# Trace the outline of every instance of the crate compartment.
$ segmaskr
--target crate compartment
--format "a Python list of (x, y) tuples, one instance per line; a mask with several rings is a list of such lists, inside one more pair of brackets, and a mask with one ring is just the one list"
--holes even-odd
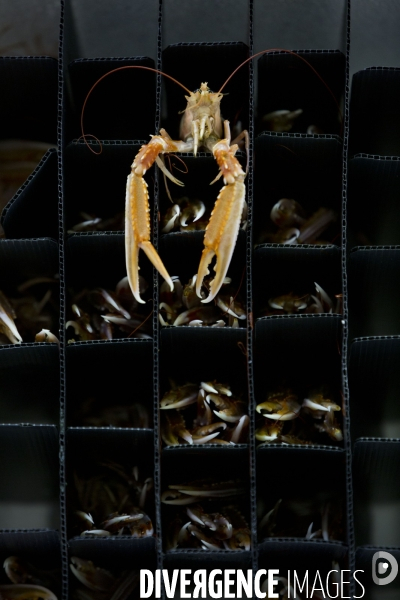
[[(341, 272), (340, 251), (337, 247), (331, 246), (318, 247), (305, 245), (301, 246), (282, 246), (262, 245), (255, 249), (253, 255), (253, 280), (254, 310), (256, 318), (269, 312), (278, 314), (278, 310), (269, 306), (268, 300), (291, 294), (304, 300), (304, 303), (309, 303), (307, 297), (311, 294), (316, 295), (315, 283), (321, 286), (333, 302), (332, 312), (336, 312), (337, 296), (341, 294)], [(299, 313), (304, 313), (307, 309), (300, 309)], [(286, 314), (282, 309), (281, 314)]]
[[(124, 235), (117, 233), (104, 234), (98, 233), (74, 234), (68, 241), (66, 256), (66, 285), (68, 293), (66, 317), (68, 321), (76, 322), (79, 317), (73, 312), (72, 304), (76, 304), (83, 310), (91, 314), (91, 326), (96, 333), (80, 333), (81, 329), (72, 324), (67, 330), (67, 339), (79, 341), (78, 337), (100, 339), (100, 334), (101, 314), (108, 314), (110, 310), (96, 309), (91, 306), (98, 306), (94, 290), (100, 288), (114, 292), (118, 282), (126, 275), (124, 244)], [(129, 295), (128, 301), (121, 301), (131, 317), (119, 327), (118, 324), (113, 330), (114, 338), (126, 338), (131, 336), (148, 338), (152, 333), (152, 323), (150, 317), (152, 310), (147, 304), (136, 308)], [(143, 295), (144, 300), (148, 302), (151, 297), (152, 267), (144, 256), (138, 259), (142, 267), (141, 274), (148, 286)]]
[(5, 206), (1, 215), (1, 224), (7, 238), (25, 238), (48, 237), (58, 239), (58, 208), (57, 185), (57, 150), (53, 148), (46, 152), (36, 168)]
[(315, 133), (307, 129), (312, 126), (316, 129), (316, 133), (342, 135), (343, 119), (340, 107), (344, 93), (345, 75), (345, 55), (338, 51), (331, 50), (321, 51), (296, 51), (292, 53), (279, 51), (264, 54), (258, 61), (258, 130), (273, 130), (270, 122), (265, 120), (265, 116), (275, 111), (282, 110), (295, 111), (299, 109), (303, 111), (292, 123), (291, 129), (286, 130), (294, 133)]
[(398, 247), (361, 247), (353, 249), (348, 260), (350, 333), (351, 337), (393, 335), (400, 333), (400, 319), (398, 307), (396, 284), (400, 267), (400, 256)]
[(270, 212), (274, 205), (282, 198), (292, 199), (299, 203), (305, 213), (306, 220), (321, 208), (332, 209), (336, 216), (336, 222), (332, 222), (329, 226), (317, 239), (340, 244), (341, 187), (342, 183), (342, 150), (340, 140), (333, 136), (317, 136), (274, 133), (263, 133), (255, 141), (254, 209), (254, 243), (263, 243), (268, 241), (268, 235), (276, 232), (279, 228), (271, 221)]
[[(106, 581), (111, 586), (106, 590), (110, 595), (120, 585), (131, 585), (133, 594), (129, 594), (129, 599), (139, 598), (139, 569), (148, 569), (152, 571), (156, 568), (155, 542), (154, 538), (140, 540), (140, 548), (138, 552), (137, 540), (125, 538), (101, 539), (86, 539), (82, 537), (71, 539), (68, 545), (69, 564), (79, 565), (77, 558), (81, 561), (91, 561), (97, 568), (106, 570), (112, 577)], [(77, 589), (84, 591), (85, 587), (77, 580), (70, 567), (68, 581), (68, 586), (70, 595), (74, 594)]]
[[(239, 401), (237, 405), (233, 402), (231, 408), (218, 408), (211, 404), (216, 410), (227, 411), (228, 415), (243, 413), (249, 415), (246, 367), (243, 352), (245, 345), (245, 331), (241, 329), (225, 328), (206, 328), (179, 327), (175, 328), (164, 328), (161, 332), (160, 371), (160, 400), (174, 387), (192, 383), (195, 391), (200, 390), (200, 382), (216, 382), (231, 387), (232, 397)], [(183, 418), (187, 433), (193, 429), (195, 419), (201, 415), (196, 403), (181, 409), (160, 409), (161, 427), (165, 428), (164, 437), (170, 437), (166, 434), (169, 430), (166, 424), (167, 420)], [(226, 429), (217, 436), (219, 444), (219, 438), (228, 439), (239, 422), (225, 422)], [(241, 444), (248, 441), (248, 434), (245, 430), (236, 443)], [(184, 440), (180, 435), (178, 440), (180, 444), (185, 444), (185, 439), (189, 443), (189, 436), (186, 432)], [(224, 422), (219, 416), (213, 415), (214, 422)], [(206, 346), (207, 352), (203, 353)], [(249, 425), (245, 425), (246, 431)]]
[[(159, 247), (159, 253), (167, 270), (171, 276), (177, 276), (182, 284), (186, 285), (193, 276), (197, 274), (204, 246), (203, 241), (205, 232), (197, 231), (195, 232), (178, 232), (163, 235), (160, 240)], [(246, 309), (245, 274), (245, 255), (246, 235), (244, 231), (239, 232), (231, 262), (226, 275), (232, 280), (227, 289), (234, 291), (233, 295), (244, 310)], [(210, 272), (209, 278), (213, 280), (215, 273), (214, 271), (215, 259), (214, 257), (208, 268)], [(245, 320), (239, 320), (239, 325), (244, 325)], [(220, 294), (224, 295), (224, 287), (222, 287)]]
[[(232, 73), (249, 55), (248, 46), (240, 42), (222, 42), (220, 43), (181, 43), (170, 46), (163, 51), (162, 62), (163, 71), (176, 79), (191, 91), (198, 90), (202, 82), (207, 82), (212, 92), (217, 92)], [(221, 111), (223, 118), (229, 121), (231, 130), (240, 123), (239, 131), (232, 135), (233, 140), (242, 129), (248, 129), (249, 109), (249, 65), (244, 65), (234, 76), (223, 90), (224, 96), (221, 102)], [(173, 139), (179, 139), (179, 127), (181, 119), (179, 112), (186, 108), (185, 92), (175, 83), (164, 77), (165, 94), (164, 105), (162, 114), (163, 120), (163, 125)]]
[[(146, 486), (148, 490), (143, 510), (150, 519), (141, 535), (137, 532), (130, 535), (127, 530), (119, 533), (113, 527), (107, 539), (118, 538), (122, 535), (129, 537), (136, 552), (140, 552), (140, 548), (152, 546), (146, 539), (153, 537), (152, 530), (156, 528), (154, 502), (154, 492), (150, 480), (146, 485), (146, 479), (153, 476), (154, 452), (154, 439), (153, 432), (145, 429), (97, 428), (68, 428), (66, 453), (67, 461), (67, 503), (68, 507), (67, 520), (68, 538), (76, 537), (92, 528), (75, 511), (82, 511), (91, 515), (96, 529), (104, 529), (105, 523), (114, 512), (118, 515), (129, 514), (140, 504), (140, 494)], [(93, 541), (93, 536), (85, 533), (85, 537)], [(137, 522), (138, 529), (142, 530), (142, 524)], [(143, 541), (146, 546), (140, 546)]]
[[(54, 240), (43, 238), (44, 239), (0, 240), (0, 272), (1, 290), (12, 306), (17, 316), (15, 324), (24, 343), (34, 342), (37, 334), (43, 329), (49, 329), (54, 335), (58, 335), (59, 301), (58, 292), (59, 292), (57, 252), (57, 244)], [(6, 335), (2, 335), (2, 344), (16, 343), (14, 336), (12, 341)]]
[(356, 545), (388, 546), (399, 547), (399, 505), (400, 497), (397, 483), (400, 463), (400, 444), (398, 439), (361, 438), (355, 442), (353, 460), (354, 510)]
[(400, 134), (400, 120), (397, 109), (400, 97), (400, 69), (393, 67), (370, 67), (353, 75), (351, 90), (349, 148), (351, 154), (365, 153), (373, 155), (390, 156), (399, 156), (400, 152), (399, 138)]
[[(274, 441), (269, 436), (277, 434), (276, 442), (280, 441), (280, 435), (289, 436), (293, 443), (309, 443), (336, 446), (342, 443), (343, 435), (343, 417), (345, 410), (342, 393), (340, 346), (341, 342), (340, 323), (340, 316), (332, 315), (290, 315), (265, 317), (256, 321), (255, 332), (254, 367), (254, 391), (255, 407), (269, 401), (278, 394), (284, 393), (282, 408), (276, 408), (277, 414), (286, 415), (285, 422), (279, 423), (280, 419), (263, 417), (264, 410), (262, 406), (256, 414), (257, 445), (264, 440), (267, 444)], [(334, 410), (333, 422), (329, 421), (330, 411), (326, 419), (303, 407), (305, 399), (316, 398), (315, 394), (323, 394), (324, 398), (333, 402), (342, 410)], [(275, 426), (270, 433), (263, 430), (266, 425)], [(294, 412), (294, 418), (289, 419), (289, 412)], [(282, 430), (275, 429), (281, 425)]]
[(78, 342), (67, 347), (66, 358), (67, 423), (72, 426), (131, 427), (148, 429), (153, 427), (152, 355), (153, 348), (150, 340), (118, 340), (93, 343)]
[[(228, 328), (220, 329), (209, 328), (200, 330), (196, 328), (184, 327), (180, 328), (166, 328), (161, 331), (160, 384), (161, 392), (169, 390), (169, 378), (179, 383), (207, 381), (215, 380), (229, 384), (234, 388), (240, 390), (246, 397), (247, 383), (246, 360), (243, 350), (246, 338), (244, 330)], [(204, 347), (207, 343), (207, 352), (204, 352)]]
[[(108, 75), (97, 85), (87, 100), (83, 117), (84, 132), (101, 140), (121, 140), (144, 139), (153, 131), (156, 111), (156, 74), (149, 70), (130, 67)], [(67, 78), (70, 106), (66, 113), (66, 139), (78, 138), (82, 135), (81, 126), (82, 109), (89, 92), (99, 79), (114, 69), (130, 66), (141, 66), (155, 70), (154, 60), (144, 57), (134, 57), (132, 58), (115, 58), (78, 59), (69, 64)]]
[(400, 227), (400, 214), (398, 208), (398, 199), (400, 192), (400, 160), (396, 157), (380, 157), (361, 154), (349, 160), (349, 183), (347, 208), (349, 233), (349, 247), (360, 245), (397, 245), (400, 241), (399, 231)]
[(351, 415), (352, 437), (355, 440), (360, 437), (400, 438), (400, 416), (398, 398), (400, 384), (396, 369), (400, 356), (400, 339), (396, 337), (378, 338), (364, 338), (354, 340), (351, 346), (349, 369), (349, 380), (351, 396)]
[(2, 423), (8, 423), (58, 424), (59, 418), (59, 353), (57, 345), (40, 343), (0, 347), (0, 390), (1, 406), (0, 411)]
[[(202, 548), (202, 544), (194, 533), (190, 535), (181, 531), (181, 539), (176, 537), (179, 530), (190, 522), (197, 528), (196, 520), (188, 516), (186, 508), (202, 511), (207, 514), (219, 513), (227, 517), (233, 525), (232, 537), (226, 539), (226, 543), (232, 544), (234, 548), (230, 551), (234, 557), (236, 551), (249, 550), (251, 541), (250, 523), (248, 454), (246, 448), (234, 447), (205, 446), (201, 448), (190, 448), (190, 451), (182, 448), (170, 448), (162, 451), (161, 508), (164, 552), (174, 554), (177, 550), (195, 547)], [(200, 491), (200, 497), (196, 502), (181, 506), (168, 503), (170, 496), (175, 494), (177, 488), (169, 488), (176, 485), (193, 486)], [(227, 550), (223, 541), (217, 539), (205, 528), (206, 542), (213, 546), (203, 547), (203, 551), (212, 552), (214, 557)], [(220, 494), (217, 498), (208, 497), (207, 492), (212, 487), (219, 489), (219, 483), (233, 490), (228, 496)], [(235, 528), (242, 530), (244, 537), (236, 538)], [(223, 537), (225, 529), (221, 528), (220, 537)], [(233, 513), (228, 512), (228, 506), (233, 508)], [(225, 466), (221, 472), (221, 465)], [(200, 531), (204, 532), (200, 525)]]
[(2, 461), (0, 474), (3, 488), (0, 529), (29, 529), (58, 528), (59, 523), (58, 500), (59, 496), (58, 453), (58, 433), (55, 425), (29, 425), (0, 425), (0, 447), (1, 455), (8, 458)]
[[(345, 455), (342, 449), (317, 447), (279, 447), (272, 445), (257, 449), (257, 487), (258, 539), (260, 543), (267, 538), (306, 538), (315, 533), (314, 537), (321, 538), (325, 535), (325, 541), (332, 540), (341, 541), (345, 540), (345, 489), (344, 466)], [(274, 511), (268, 517), (269, 511)], [(317, 533), (321, 528), (323, 533)]]
[[(67, 229), (71, 234), (74, 229), (85, 231), (84, 226), (78, 225), (86, 220), (84, 213), (91, 217), (102, 219), (100, 223), (87, 227), (88, 231), (92, 230), (123, 231), (125, 226), (124, 221), (126, 182), (134, 158), (141, 146), (142, 142), (119, 142), (101, 141), (102, 149), (101, 154), (93, 154), (84, 142), (81, 140), (70, 143), (65, 150), (65, 189), (64, 198), (65, 224)], [(90, 149), (98, 153), (98, 144), (89, 140)], [(152, 181), (151, 176), (147, 178), (152, 204)]]
[[(16, 557), (22, 561), (24, 565), (28, 563), (39, 571), (36, 575), (41, 581), (40, 585), (44, 585), (60, 598), (62, 585), (61, 576), (61, 556), (59, 532), (50, 530), (22, 530), (18, 531), (4, 531), (0, 532), (0, 558), (2, 566), (7, 557)], [(10, 585), (11, 582), (3, 571), (0, 577), (0, 585)], [(43, 574), (39, 573), (41, 570)]]

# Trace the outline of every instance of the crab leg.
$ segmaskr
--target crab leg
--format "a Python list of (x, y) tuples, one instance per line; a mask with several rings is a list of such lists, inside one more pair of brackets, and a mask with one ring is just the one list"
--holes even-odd
[(143, 177), (147, 170), (152, 166), (154, 162), (161, 163), (163, 172), (175, 183), (179, 185), (184, 185), (166, 170), (158, 154), (169, 152), (186, 151), (188, 144), (178, 141), (173, 141), (163, 129), (159, 135), (153, 136), (150, 142), (142, 147), (136, 156), (131, 168), (131, 172), (127, 178), (126, 195), (125, 226), (125, 244), (127, 275), (132, 292), (137, 302), (144, 303), (140, 296), (139, 288), (138, 261), (139, 250), (142, 249), (173, 291), (174, 287), (171, 279), (155, 248), (150, 241), (150, 214), (148, 188), (147, 184)]
[(213, 257), (218, 257), (214, 269), (216, 274), (210, 285), (210, 292), (208, 297), (201, 302), (208, 303), (215, 297), (222, 285), (231, 261), (237, 238), (245, 202), (245, 187), (244, 180), (246, 175), (237, 159), (234, 155), (237, 149), (236, 145), (230, 146), (229, 122), (224, 121), (226, 138), (215, 143), (212, 150), (224, 179), (225, 185), (220, 192), (215, 205), (208, 225), (205, 232), (204, 247), (199, 267), (196, 284), (196, 294), (201, 297), (201, 287), (205, 276), (209, 274), (208, 267)]

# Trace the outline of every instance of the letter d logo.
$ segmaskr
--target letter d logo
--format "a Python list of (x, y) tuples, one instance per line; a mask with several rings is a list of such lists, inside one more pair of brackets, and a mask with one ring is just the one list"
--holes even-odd
[[(396, 577), (398, 573), (398, 565), (397, 560), (389, 553), (384, 551), (380, 551), (373, 554), (372, 565), (372, 577), (375, 584), (380, 585), (386, 585), (392, 582)], [(387, 575), (382, 577), (382, 576), (388, 573)]]

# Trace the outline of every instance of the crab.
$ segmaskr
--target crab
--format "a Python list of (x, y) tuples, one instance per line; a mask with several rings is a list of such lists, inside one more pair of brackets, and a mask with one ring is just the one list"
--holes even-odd
[(331, 224), (335, 222), (337, 217), (335, 212), (331, 209), (322, 207), (308, 217), (300, 204), (293, 199), (281, 198), (273, 207), (270, 214), (271, 221), (280, 229), (273, 233), (263, 233), (259, 242), (281, 243), (286, 245), (301, 244), (327, 244), (327, 242), (322, 242), (318, 240), (322, 234)]
[(240, 550), (249, 550), (251, 546), (251, 535), (247, 522), (237, 507), (232, 505), (222, 507), (217, 512), (207, 513), (201, 504), (197, 504), (185, 508), (185, 517), (182, 511), (171, 523), (172, 527), (169, 533), (168, 549), (183, 548), (201, 548), (205, 550), (229, 550), (233, 551)]
[(289, 390), (288, 392), (268, 393), (268, 400), (256, 406), (256, 411), (265, 417), (272, 420), (283, 421), (291, 420), (297, 418), (299, 414), (301, 406), (298, 402), (298, 397)]
[(76, 532), (81, 535), (90, 536), (129, 535), (136, 537), (147, 537), (153, 535), (153, 528), (151, 520), (144, 510), (149, 491), (154, 487), (152, 478), (141, 480), (137, 466), (129, 470), (116, 463), (109, 461), (98, 465), (98, 473), (88, 479), (80, 478), (75, 472), (76, 502), (80, 509), (73, 511)]
[(161, 495), (161, 500), (164, 504), (181, 505), (197, 503), (202, 499), (212, 499), (228, 497), (245, 493), (245, 489), (240, 481), (226, 481), (216, 482), (212, 480), (203, 480), (193, 482), (189, 484), (170, 484), (167, 489)]
[(222, 284), (222, 291), (215, 296), (214, 304), (205, 307), (202, 301), (206, 295), (204, 290), (208, 291), (209, 285), (209, 278), (204, 278), (199, 297), (196, 292), (197, 275), (194, 275), (183, 287), (178, 277), (172, 277), (173, 288), (172, 293), (166, 281), (160, 286), (159, 320), (162, 326), (181, 326), (179, 325), (222, 327), (226, 325), (237, 328), (240, 322), (244, 322), (246, 318), (246, 312), (240, 298), (236, 298), (236, 291), (231, 287), (231, 278), (225, 278)]
[[(229, 386), (215, 382), (200, 382), (200, 388), (193, 384), (187, 384), (172, 389), (163, 396), (160, 407), (162, 411), (161, 434), (164, 443), (168, 446), (174, 446), (184, 443), (195, 445), (211, 443), (216, 444), (236, 444), (245, 439), (249, 423), (249, 418), (245, 413), (246, 404), (233, 395)], [(191, 408), (196, 404), (196, 414)], [(220, 410), (211, 410), (213, 405)], [(194, 427), (189, 427), (191, 419)]]
[(339, 424), (334, 415), (339, 412), (342, 408), (332, 400), (327, 385), (315, 390), (310, 391), (305, 399), (300, 403), (296, 394), (290, 389), (279, 389), (269, 393), (267, 401), (256, 406), (256, 411), (264, 417), (264, 421), (259, 423), (255, 433), (256, 439), (264, 444), (278, 443), (286, 445), (296, 444), (305, 445), (320, 442), (318, 432), (328, 434), (330, 438), (336, 442), (342, 441), (343, 435)]
[(278, 314), (320, 314), (325, 313), (334, 314), (341, 314), (342, 310), (342, 294), (335, 295), (335, 303), (318, 283), (314, 282), (316, 291), (315, 295), (311, 294), (307, 294), (302, 296), (298, 296), (293, 293), (285, 294), (269, 299), (268, 304), (268, 308), (262, 312), (266, 316)]
[(49, 588), (58, 587), (59, 571), (44, 571), (16, 556), (11, 556), (6, 558), (3, 564), (6, 574), (12, 584), (0, 585), (0, 598), (3, 600), (57, 600), (56, 596)]
[[(108, 339), (135, 334), (135, 337), (144, 338), (150, 338), (149, 331), (144, 315), (140, 313), (139, 306), (131, 292), (127, 277), (118, 282), (114, 292), (103, 288), (85, 289), (78, 294), (74, 296), (71, 306), (72, 317), (66, 322), (66, 329), (72, 328), (75, 336), (70, 342), (75, 341), (75, 338), (82, 340)], [(147, 284), (143, 278), (139, 278), (140, 287), (143, 293), (147, 288)]]

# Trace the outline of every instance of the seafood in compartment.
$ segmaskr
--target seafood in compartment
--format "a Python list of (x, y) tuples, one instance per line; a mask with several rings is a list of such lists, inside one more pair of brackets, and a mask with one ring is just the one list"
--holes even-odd
[(340, 255), (339, 248), (332, 246), (317, 247), (311, 246), (300, 247), (286, 246), (274, 246), (262, 245), (255, 249), (253, 255), (253, 273), (254, 311), (256, 318), (268, 316), (290, 314), (340, 314), (342, 309), (341, 270)]
[(141, 547), (144, 552), (154, 550), (154, 526), (155, 520), (153, 470), (153, 431), (145, 430), (113, 428), (69, 428), (67, 441), (68, 513), (68, 530), (70, 539), (79, 536), (89, 539), (127, 537), (134, 540), (138, 553)]
[[(221, 182), (212, 183), (218, 173), (218, 167), (214, 157), (204, 152), (198, 152), (196, 157), (188, 153), (182, 153), (169, 157), (165, 157), (166, 165), (173, 175), (177, 177), (185, 186), (177, 186), (165, 179), (160, 181), (160, 234), (183, 232), (204, 231), (207, 226), (218, 194), (221, 188)], [(246, 154), (240, 150), (236, 155), (243, 169), (246, 169)], [(246, 228), (246, 210), (242, 219), (241, 227)], [(194, 272), (197, 272), (198, 265), (194, 264)]]
[[(0, 336), (1, 344), (18, 344), (39, 341), (58, 341), (52, 337), (58, 333), (59, 305), (59, 288), (57, 254), (57, 245), (55, 241), (47, 238), (42, 239), (0, 240), (0, 276), (2, 288), (0, 297), (1, 307)], [(39, 335), (44, 330), (44, 336)]]
[[(254, 232), (254, 243), (259, 244), (274, 243), (291, 245), (296, 244), (340, 245), (341, 188), (342, 184), (342, 148), (340, 139), (333, 135), (316, 135), (264, 132), (257, 137), (255, 143)], [(269, 177), (265, 180), (262, 167), (267, 162), (269, 166)]]
[[(160, 403), (160, 436), (166, 445), (178, 446), (182, 444), (198, 446), (209, 443), (226, 445), (241, 444), (248, 442), (249, 413), (246, 374), (246, 360), (243, 353), (245, 346), (245, 333), (242, 329), (226, 328), (166, 328), (161, 330), (160, 375), (161, 390)], [(178, 388), (178, 395), (187, 399), (179, 400), (174, 391), (174, 387)], [(189, 405), (187, 398), (192, 398)], [(191, 352), (186, 351), (190, 346)]]
[[(161, 237), (159, 247), (162, 254), (165, 266), (174, 279), (175, 288), (173, 294), (166, 290), (164, 284), (160, 285), (159, 319), (163, 329), (169, 326), (188, 325), (204, 327), (229, 327), (244, 328), (246, 324), (245, 250), (245, 232), (240, 232), (230, 266), (227, 274), (228, 280), (211, 303), (203, 304), (197, 296), (194, 289), (196, 279), (197, 261), (202, 249), (202, 232), (186, 232), (165, 235)], [(202, 296), (208, 294), (209, 283), (213, 276), (205, 278), (202, 288)]]
[(100, 597), (117, 598), (119, 593), (121, 598), (134, 599), (139, 598), (139, 569), (155, 570), (157, 561), (154, 543), (148, 544), (143, 539), (139, 549), (135, 540), (127, 537), (120, 537), (112, 540), (104, 538), (92, 539), (80, 537), (69, 541), (69, 570), (68, 577), (70, 598), (80, 598), (85, 594), (94, 594)]
[[(179, 550), (192, 548), (212, 552), (216, 551), (249, 552), (251, 548), (251, 539), (248, 485), (247, 456), (247, 449), (242, 447), (203, 447), (193, 452), (181, 448), (164, 449), (162, 453), (162, 480), (161, 484), (162, 522), (164, 545), (164, 551), (168, 554)], [(220, 464), (224, 464), (224, 474), (221, 473)]]
[(61, 557), (59, 533), (54, 530), (32, 530), (0, 532), (0, 560), (3, 568), (0, 577), (0, 592), (2, 598), (42, 598), (48, 600), (56, 600), (61, 598)]
[[(257, 320), (255, 330), (255, 365), (254, 369), (255, 381), (256, 439), (263, 444), (313, 444), (331, 446), (342, 445), (344, 426), (340, 347), (341, 341), (341, 318), (337, 315), (288, 315), (265, 317)], [(264, 366), (268, 364), (268, 372)]]
[(258, 59), (258, 130), (281, 132), (342, 135), (342, 116), (340, 106), (344, 94), (345, 76), (345, 56), (340, 51), (328, 50), (310, 50), (291, 53), (280, 51), (265, 54)]
[(76, 341), (90, 341), (98, 339), (128, 338), (132, 337), (150, 339), (152, 335), (152, 291), (151, 287), (152, 270), (149, 264), (143, 267), (141, 278), (142, 293), (148, 304), (140, 305), (134, 300), (127, 282), (124, 261), (124, 235), (119, 233), (101, 234), (83, 234), (75, 234), (68, 240), (66, 266), (67, 270), (66, 283), (68, 293), (67, 310), (67, 339), (72, 343)]

